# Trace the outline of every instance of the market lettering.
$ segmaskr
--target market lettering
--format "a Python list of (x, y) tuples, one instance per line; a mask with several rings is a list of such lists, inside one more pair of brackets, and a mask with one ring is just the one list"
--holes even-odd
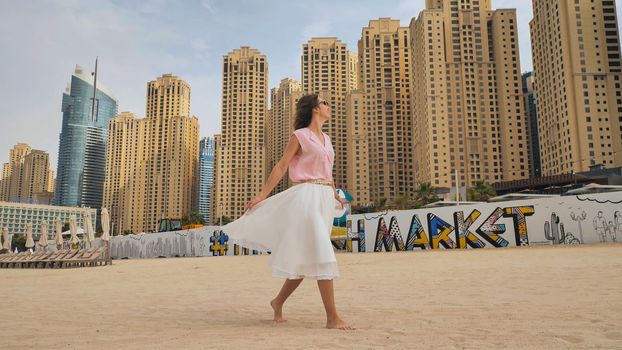
[(453, 225), (434, 214), (430, 213), (426, 216), (427, 233), (418, 215), (414, 214), (411, 219), (406, 241), (405, 242), (396, 216), (391, 217), (388, 226), (384, 217), (379, 218), (374, 246), (374, 252), (389, 251), (411, 251), (417, 249), (438, 249), (442, 247), (448, 249), (482, 248), (489, 244), (495, 247), (507, 247), (510, 242), (501, 236), (506, 232), (506, 225), (497, 222), (503, 218), (512, 218), (516, 245), (529, 245), (527, 225), (527, 217), (534, 215), (535, 211), (533, 206), (517, 207), (495, 208), (489, 215), (478, 227), (474, 229), (474, 222), (483, 215), (479, 210), (475, 209), (466, 217), (463, 211), (457, 211), (453, 213)]

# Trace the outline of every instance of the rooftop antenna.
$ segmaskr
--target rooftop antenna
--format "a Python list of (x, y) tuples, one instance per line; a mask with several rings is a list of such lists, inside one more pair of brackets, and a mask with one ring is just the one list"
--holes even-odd
[(92, 101), (93, 99), (92, 107), (91, 120), (93, 121), (97, 121), (97, 118), (95, 114), (96, 99), (97, 83), (97, 75), (98, 57), (96, 57), (95, 67), (95, 71), (91, 74), (94, 76), (93, 90), (93, 94)]

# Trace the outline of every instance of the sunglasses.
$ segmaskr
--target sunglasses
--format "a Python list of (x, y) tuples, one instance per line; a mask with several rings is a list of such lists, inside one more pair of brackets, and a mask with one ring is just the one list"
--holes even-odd
[(318, 106), (323, 104), (324, 105), (328, 107), (330, 107), (329, 103), (327, 101), (323, 100), (318, 102)]

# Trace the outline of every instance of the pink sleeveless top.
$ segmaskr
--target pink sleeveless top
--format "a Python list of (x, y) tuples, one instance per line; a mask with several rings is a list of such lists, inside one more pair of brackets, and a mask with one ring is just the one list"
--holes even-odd
[(320, 141), (316, 135), (308, 128), (301, 128), (292, 133), (296, 136), (301, 147), (301, 154), (294, 156), (289, 165), (289, 177), (294, 182), (301, 182), (307, 180), (323, 179), (333, 182), (332, 171), (335, 154), (330, 139), (327, 134), (322, 133), (324, 138), (324, 145)]

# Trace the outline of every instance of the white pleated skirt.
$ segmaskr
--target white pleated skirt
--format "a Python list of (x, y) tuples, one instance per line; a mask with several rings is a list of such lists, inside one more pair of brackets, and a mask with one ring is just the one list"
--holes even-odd
[(335, 199), (332, 187), (320, 184), (304, 183), (292, 187), (262, 201), (238, 219), (226, 225), (222, 229), (229, 237), (230, 241), (243, 247), (270, 253), (270, 261), (273, 277), (293, 279), (307, 278), (320, 280), (333, 279), (339, 276), (336, 258), (330, 238), (333, 218), (342, 216), (344, 212), (339, 202)]

